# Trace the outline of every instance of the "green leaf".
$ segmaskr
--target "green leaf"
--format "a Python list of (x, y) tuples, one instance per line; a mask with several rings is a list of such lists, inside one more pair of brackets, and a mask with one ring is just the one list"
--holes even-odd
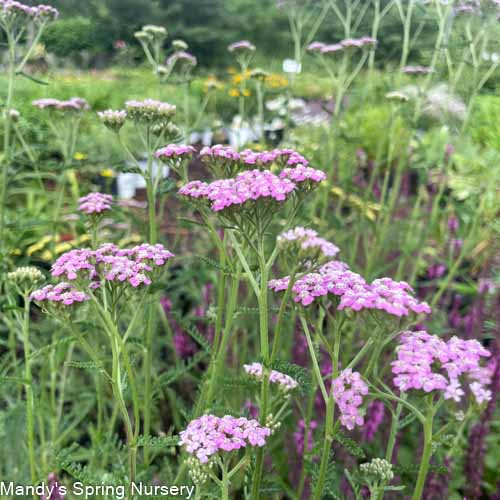
[(177, 446), (179, 442), (179, 436), (164, 436), (160, 437), (156, 436), (139, 436), (137, 442), (137, 447), (156, 448), (168, 448), (173, 446)]

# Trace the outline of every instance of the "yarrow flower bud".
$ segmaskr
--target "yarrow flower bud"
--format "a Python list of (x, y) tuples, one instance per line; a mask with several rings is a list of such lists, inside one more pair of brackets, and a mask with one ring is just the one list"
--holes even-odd
[(20, 117), (21, 116), (19, 111), (15, 109), (10, 109), (8, 112), (9, 118), (14, 122), (18, 122)]
[(185, 51), (176, 51), (166, 60), (166, 64), (167, 68), (171, 68), (177, 65), (181, 70), (188, 71), (193, 68), (197, 65), (197, 60), (195, 56)]
[(151, 99), (147, 99), (142, 101), (132, 100), (126, 102), (125, 104), (126, 112), (131, 119), (137, 122), (142, 122), (152, 124), (170, 120), (175, 114), (176, 110), (176, 106), (168, 103)]
[(176, 39), (172, 41), (172, 47), (177, 51), (185, 51), (188, 49), (188, 45), (184, 40)]
[(115, 132), (119, 131), (125, 123), (127, 116), (127, 112), (124, 110), (113, 110), (109, 109), (98, 113), (97, 114), (100, 120), (107, 128)]
[(208, 463), (210, 458), (220, 452), (228, 452), (251, 446), (264, 446), (271, 433), (270, 429), (261, 425), (255, 420), (242, 417), (239, 418), (227, 415), (223, 417), (219, 417), (212, 415), (205, 415), (191, 421), (185, 430), (181, 431), (179, 444), (185, 447), (186, 452), (194, 456), (203, 464)]
[(279, 234), (277, 238), (277, 245), (283, 250), (291, 252), (294, 257), (300, 259), (305, 257), (312, 261), (317, 261), (326, 258), (333, 258), (339, 252), (339, 248), (332, 243), (318, 236), (318, 232), (299, 226), (295, 228)]
[(138, 39), (141, 42), (148, 42), (152, 40), (153, 40), (153, 35), (149, 33), (142, 30), (141, 30), (134, 33), (134, 37)]
[(83, 197), (79, 198), (79, 210), (83, 212), (88, 215), (95, 214), (100, 214), (103, 212), (111, 209), (111, 205), (113, 201), (113, 196), (108, 194), (98, 193), (100, 192), (94, 192), (87, 195)]
[(373, 458), (370, 462), (364, 463), (359, 466), (361, 472), (368, 476), (372, 476), (375, 481), (379, 483), (389, 483), (394, 477), (392, 469), (392, 464), (387, 461), (387, 460), (379, 458)]
[[(275, 370), (270, 371), (269, 381), (278, 385), (283, 391), (287, 392), (294, 389), (298, 386), (298, 382), (291, 377), (285, 374)], [(244, 371), (249, 375), (261, 381), (263, 377), (263, 367), (261, 363), (255, 362), (250, 364), (244, 364), (243, 367)]]
[(20, 267), (11, 272), (7, 273), (7, 280), (17, 286), (22, 293), (26, 293), (32, 290), (34, 286), (44, 280), (44, 276), (38, 268), (30, 266)]
[(491, 383), (492, 371), (488, 366), (482, 368), (480, 361), (482, 357), (488, 357), (492, 354), (476, 340), (462, 340), (455, 336), (446, 342), (435, 335), (431, 335), (424, 331), (405, 331), (401, 336), (400, 344), (397, 349), (397, 359), (391, 363), (395, 386), (405, 392), (412, 389), (421, 390), (427, 393), (437, 390), (442, 391), (444, 399), (459, 402), (464, 394), (460, 379), (461, 377), (468, 381), (470, 390), (479, 404), (490, 400), (492, 392), (484, 388)]
[(166, 37), (168, 33), (166, 28), (162, 27), (163, 26), (151, 25), (147, 25), (143, 26), (141, 31), (150, 35), (156, 38), (162, 39)]
[(351, 431), (357, 425), (363, 425), (364, 421), (363, 417), (358, 410), (363, 401), (362, 396), (368, 394), (368, 387), (358, 372), (353, 372), (350, 368), (342, 371), (340, 375), (332, 381), (332, 391), (337, 405), (341, 413), (340, 421), (342, 425)]

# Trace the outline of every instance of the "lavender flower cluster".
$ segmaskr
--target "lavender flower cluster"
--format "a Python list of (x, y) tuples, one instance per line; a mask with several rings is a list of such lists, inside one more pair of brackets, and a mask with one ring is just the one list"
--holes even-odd
[(332, 243), (323, 238), (319, 237), (318, 233), (314, 230), (299, 226), (295, 228), (282, 233), (277, 238), (277, 243), (282, 248), (290, 248), (294, 251), (298, 250), (309, 255), (310, 254), (316, 257), (318, 254), (323, 257), (328, 258), (333, 258), (339, 252), (339, 248)]
[(3, 19), (9, 22), (10, 21), (24, 18), (32, 20), (36, 22), (46, 22), (51, 21), (57, 18), (59, 14), (58, 10), (51, 6), (42, 4), (31, 7), (14, 0), (0, 0), (0, 20)]
[(55, 277), (63, 276), (70, 281), (77, 281), (90, 282), (90, 288), (98, 288), (102, 280), (119, 284), (123, 283), (130, 284), (134, 289), (142, 285), (151, 285), (151, 273), (155, 271), (155, 267), (162, 267), (174, 255), (160, 244), (152, 245), (146, 243), (127, 249), (120, 249), (116, 245), (109, 243), (100, 246), (97, 250), (83, 249), (75, 249), (68, 252), (59, 257), (52, 267), (51, 274)]
[(170, 144), (156, 151), (155, 156), (161, 160), (166, 161), (174, 159), (174, 160), (178, 160), (182, 159), (191, 158), (196, 151), (194, 147), (187, 145)]
[(375, 38), (367, 36), (355, 39), (351, 38), (345, 39), (337, 43), (331, 44), (326, 44), (322, 42), (316, 41), (309, 44), (307, 48), (308, 51), (323, 54), (330, 54), (339, 52), (347, 49), (354, 48), (369, 48), (373, 47), (377, 44), (377, 40)]
[(407, 391), (413, 389), (422, 390), (427, 393), (437, 390), (443, 392), (443, 398), (459, 402), (464, 394), (460, 378), (465, 377), (469, 383), (469, 388), (479, 405), (491, 399), (491, 392), (484, 387), (491, 383), (492, 371), (489, 367), (484, 367), (480, 365), (481, 358), (492, 356), (477, 340), (462, 340), (455, 336), (446, 342), (435, 335), (431, 335), (424, 331), (409, 332), (402, 333), (401, 342), (397, 349), (397, 359), (391, 363), (394, 376), (394, 384), (402, 391)]
[(262, 426), (255, 420), (242, 417), (238, 418), (227, 415), (223, 417), (219, 417), (212, 415), (205, 415), (196, 419), (192, 420), (184, 431), (180, 432), (180, 439), (179, 444), (184, 446), (187, 452), (196, 456), (201, 463), (207, 463), (211, 457), (219, 452), (228, 452), (251, 446), (257, 446), (261, 447), (265, 445), (266, 439), (271, 433), (270, 429)]
[(359, 408), (362, 404), (363, 400), (362, 396), (368, 394), (368, 387), (362, 379), (360, 374), (349, 369), (344, 369), (339, 376), (333, 380), (332, 387), (332, 391), (337, 405), (341, 413), (340, 420), (341, 424), (351, 431), (357, 425), (363, 425), (364, 421), (363, 417), (360, 412)]
[(246, 52), (253, 52), (257, 49), (256, 48), (252, 43), (247, 40), (240, 40), (229, 45), (228, 47), (228, 51), (231, 52), (235, 53)]
[[(270, 382), (277, 384), (286, 392), (294, 389), (298, 386), (298, 382), (291, 377), (283, 373), (276, 370), (271, 370), (269, 378)], [(263, 368), (261, 363), (256, 362), (249, 364), (244, 364), (243, 367), (245, 371), (248, 375), (252, 376), (260, 380), (263, 378)]]
[(84, 213), (88, 215), (96, 214), (100, 214), (105, 211), (110, 210), (113, 200), (113, 196), (108, 194), (104, 194), (99, 192), (94, 192), (79, 198), (79, 210)]
[(428, 74), (433, 72), (432, 68), (419, 65), (411, 66), (413, 65), (409, 65), (404, 67), (402, 71), (407, 74)]
[(44, 109), (62, 111), (64, 112), (69, 111), (83, 111), (91, 109), (88, 103), (84, 98), (78, 97), (73, 97), (67, 100), (60, 100), (52, 98), (46, 98), (35, 100), (31, 103), (36, 107), (40, 109)]

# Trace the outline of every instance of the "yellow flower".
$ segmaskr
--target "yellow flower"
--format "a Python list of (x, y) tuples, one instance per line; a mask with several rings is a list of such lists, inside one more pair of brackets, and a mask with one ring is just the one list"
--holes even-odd
[(242, 93), (243, 96), (248, 97), (252, 94), (251, 93), (249, 89), (244, 89)]
[(232, 77), (232, 83), (234, 84), (238, 84), (242, 83), (243, 79), (243, 75), (239, 74), (237, 74)]
[(232, 97), (239, 97), (240, 95), (240, 93), (238, 89), (232, 88), (229, 91), (229, 95)]
[(114, 170), (110, 168), (106, 168), (101, 171), (101, 176), (105, 177), (112, 178), (116, 175), (115, 174)]
[(31, 256), (37, 252), (41, 250), (51, 241), (52, 241), (52, 236), (45, 236), (42, 238), (36, 243), (32, 245), (27, 248), (26, 253), (29, 256)]
[(265, 82), (268, 87), (273, 88), (279, 88), (286, 87), (289, 83), (287, 78), (279, 74), (274, 73), (269, 75), (265, 78)]
[(88, 155), (84, 153), (80, 152), (75, 152), (74, 157), (75, 160), (79, 161), (84, 160), (88, 158)]

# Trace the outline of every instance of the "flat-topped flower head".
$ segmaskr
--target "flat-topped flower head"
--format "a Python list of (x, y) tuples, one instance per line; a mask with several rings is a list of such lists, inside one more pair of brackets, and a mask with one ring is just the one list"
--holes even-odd
[(90, 300), (87, 294), (78, 290), (74, 285), (66, 282), (62, 282), (55, 285), (48, 285), (31, 293), (30, 298), (44, 307), (48, 307), (51, 305), (59, 305), (68, 306), (84, 302)]
[(437, 336), (423, 331), (408, 331), (402, 333), (397, 351), (397, 359), (391, 363), (394, 383), (401, 391), (421, 390), (427, 393), (434, 391), (442, 392), (444, 399), (459, 402), (465, 394), (463, 383), (467, 384), (477, 403), (481, 404), (491, 399), (491, 391), (486, 388), (491, 382), (493, 372), (489, 366), (480, 366), (481, 358), (490, 357), (491, 353), (476, 340), (462, 340), (455, 336), (446, 342)]
[(186, 51), (189, 47), (187, 43), (183, 40), (180, 39), (176, 39), (172, 41), (172, 47), (177, 51)]
[(290, 252), (292, 257), (297, 260), (301, 260), (306, 259), (311, 262), (332, 258), (339, 252), (339, 248), (332, 243), (323, 238), (319, 237), (318, 233), (314, 230), (299, 226), (289, 230), (278, 235), (277, 239), (277, 243), (280, 248), (286, 252)]
[(155, 124), (161, 122), (168, 122), (175, 114), (176, 110), (176, 106), (168, 103), (152, 99), (146, 99), (141, 101), (135, 100), (130, 100), (125, 103), (125, 107), (128, 115), (133, 121), (148, 124)]
[(177, 51), (168, 57), (165, 63), (167, 68), (173, 68), (174, 66), (178, 67), (180, 71), (188, 71), (193, 68), (197, 65), (197, 60), (195, 56), (185, 51)]
[(307, 46), (307, 50), (310, 52), (321, 52), (321, 51), (325, 46), (326, 44), (322, 42), (316, 41), (314, 41)]
[(266, 439), (271, 435), (271, 430), (267, 427), (262, 426), (255, 420), (242, 417), (235, 417), (227, 415), (223, 417), (219, 417), (212, 415), (205, 415), (191, 421), (185, 430), (181, 431), (179, 444), (185, 448), (186, 452), (194, 456), (203, 464), (208, 462), (211, 457), (221, 452), (229, 452), (250, 447), (263, 447), (266, 443)]
[(409, 65), (404, 67), (402, 71), (407, 74), (420, 75), (432, 73), (434, 71), (431, 67), (427, 67), (419, 65)]
[(83, 98), (77, 97), (73, 97), (67, 100), (60, 100), (52, 98), (45, 98), (36, 100), (31, 103), (40, 109), (44, 109), (56, 111), (67, 112), (80, 112), (85, 111), (90, 109), (88, 102)]
[(338, 377), (333, 380), (332, 387), (332, 392), (341, 414), (340, 419), (341, 424), (351, 431), (356, 426), (362, 426), (364, 423), (364, 419), (359, 409), (363, 402), (363, 396), (368, 394), (368, 385), (362, 380), (361, 375), (357, 372), (353, 372), (350, 368), (342, 371)]
[(40, 23), (44, 23), (52, 21), (56, 19), (60, 15), (57, 9), (49, 5), (41, 4), (33, 7), (33, 17), (36, 22)]
[(200, 157), (205, 164), (215, 172), (217, 176), (221, 177), (224, 176), (235, 176), (241, 169), (240, 154), (230, 146), (218, 144), (210, 147), (203, 147), (200, 152)]
[(162, 26), (152, 25), (146, 25), (142, 27), (142, 31), (151, 35), (152, 37), (161, 39), (165, 38), (168, 34), (167, 30), (166, 28)]
[(150, 285), (161, 269), (173, 255), (160, 244), (153, 245), (143, 244), (131, 248), (121, 249), (110, 243), (106, 243), (95, 250), (85, 249), (74, 249), (60, 256), (53, 265), (51, 272), (53, 277), (63, 277), (72, 282), (77, 282), (83, 286), (93, 289), (100, 287), (102, 281), (117, 285), (130, 285), (134, 288)]
[(254, 52), (256, 49), (255, 45), (250, 42), (247, 40), (240, 40), (229, 45), (228, 48), (229, 52), (235, 53), (237, 54), (241, 53)]
[(400, 317), (412, 314), (430, 314), (431, 310), (430, 306), (425, 302), (420, 302), (411, 294), (413, 291), (409, 284), (403, 281), (397, 282), (387, 278), (376, 279), (369, 285), (365, 283), (355, 287), (343, 294), (338, 309), (341, 310), (347, 308), (357, 311), (365, 309), (380, 310), (392, 315)]
[(117, 133), (122, 127), (124, 125), (127, 118), (127, 112), (124, 110), (113, 110), (109, 109), (98, 113), (97, 114), (100, 120), (107, 128)]
[(52, 21), (58, 17), (59, 13), (54, 7), (42, 4), (31, 7), (15, 0), (0, 0), (0, 24), (3, 24), (6, 28), (16, 25), (32, 21), (39, 24), (46, 23)]
[(273, 203), (286, 201), (288, 196), (295, 190), (295, 184), (287, 179), (281, 179), (268, 170), (250, 170), (238, 174), (236, 178), (218, 180), (208, 184), (195, 181), (188, 183), (178, 191), (182, 195), (208, 201), (211, 211), (219, 212), (232, 208), (250, 208), (257, 203), (269, 202)]
[[(352, 272), (347, 264), (339, 261), (330, 261), (320, 267), (318, 271), (309, 273), (302, 276), (292, 285), (292, 296), (295, 302), (299, 303), (303, 306), (308, 306), (318, 299), (329, 294), (340, 297), (351, 290), (359, 286), (366, 284), (365, 280), (359, 274)], [(269, 287), (276, 292), (282, 291), (288, 289), (290, 277), (286, 277), (276, 280), (269, 280)]]
[(308, 191), (316, 187), (321, 182), (326, 180), (326, 175), (323, 171), (299, 164), (291, 168), (286, 168), (279, 174), (281, 179), (288, 179), (294, 182), (300, 190)]
[(84, 213), (88, 215), (96, 214), (98, 215), (106, 211), (111, 210), (111, 206), (113, 202), (113, 196), (108, 194), (104, 194), (99, 192), (94, 192), (80, 198), (79, 199), (79, 210)]
[[(294, 389), (298, 386), (298, 382), (291, 377), (281, 372), (275, 370), (271, 370), (269, 378), (270, 382), (278, 385), (283, 391), (287, 392)], [(261, 363), (255, 362), (250, 364), (244, 364), (243, 367), (244, 371), (249, 375), (261, 381), (263, 377), (263, 367)]]
[(335, 54), (344, 50), (345, 47), (340, 43), (335, 43), (333, 44), (327, 44), (317, 50), (322, 54), (325, 55), (331, 54)]
[(155, 156), (164, 162), (169, 163), (172, 161), (187, 159), (190, 159), (196, 151), (194, 147), (189, 145), (170, 144), (154, 152)]

